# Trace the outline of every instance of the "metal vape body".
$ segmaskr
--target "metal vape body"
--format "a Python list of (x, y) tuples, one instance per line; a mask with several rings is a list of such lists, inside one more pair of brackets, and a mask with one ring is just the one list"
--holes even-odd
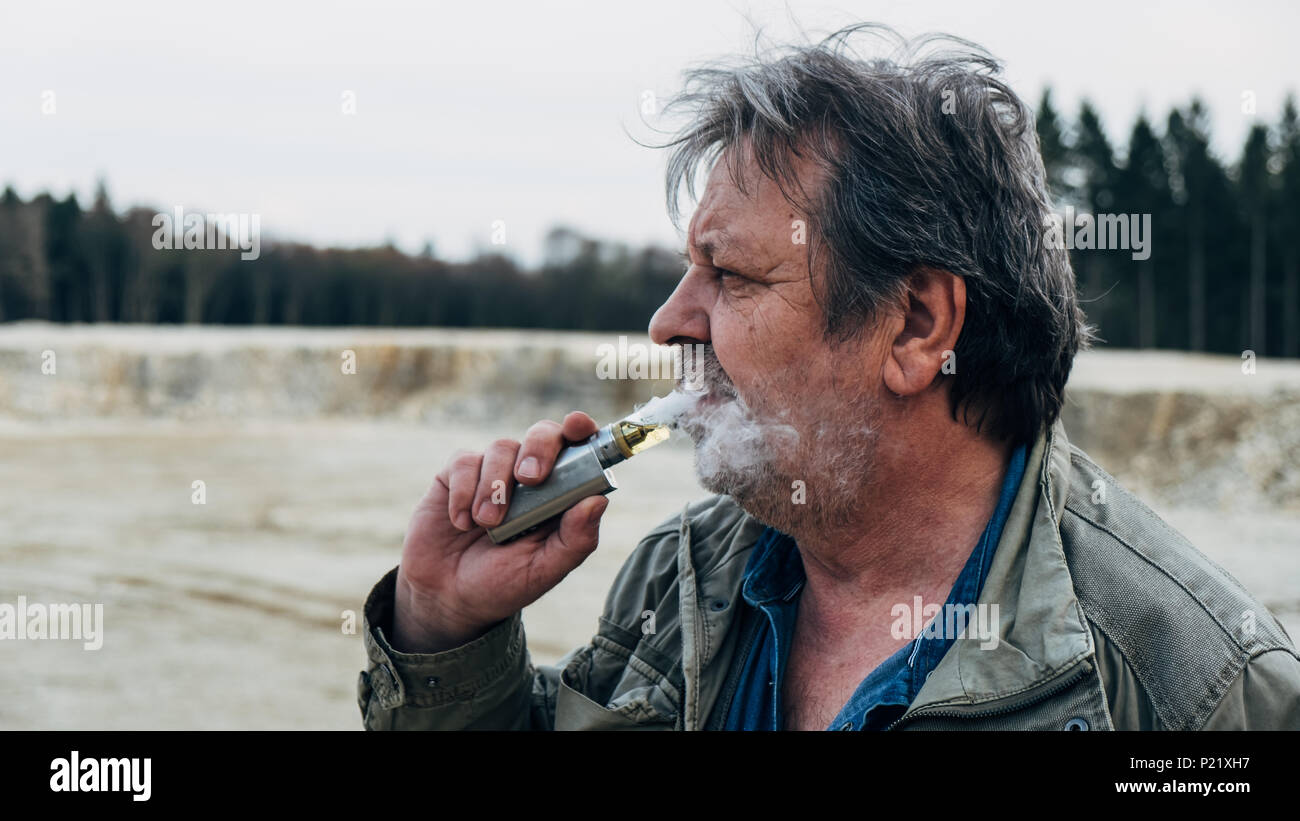
[(567, 447), (559, 455), (550, 474), (541, 485), (531, 486), (515, 483), (505, 517), (500, 525), (486, 531), (494, 543), (501, 544), (530, 530), (565, 511), (583, 499), (593, 495), (604, 495), (618, 488), (608, 468), (630, 457), (633, 451), (625, 433), (626, 423), (613, 423), (601, 429), (584, 442)]

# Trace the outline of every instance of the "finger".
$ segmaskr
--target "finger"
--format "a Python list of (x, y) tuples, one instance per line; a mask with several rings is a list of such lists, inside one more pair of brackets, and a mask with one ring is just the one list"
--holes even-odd
[(560, 424), (553, 421), (543, 420), (530, 427), (519, 450), (514, 472), (515, 477), (522, 483), (528, 485), (535, 485), (540, 483), (549, 475), (558, 454), (565, 444), (562, 428)]
[(564, 513), (558, 525), (550, 524), (551, 532), (536, 550), (530, 563), (528, 582), (533, 592), (540, 594), (553, 588), (594, 551), (598, 540), (599, 521), (609, 501), (604, 495), (587, 498)]
[(493, 443), (484, 454), (478, 485), (473, 502), (474, 521), (486, 528), (495, 527), (504, 517), (513, 484), (513, 472), (520, 443), (510, 439), (500, 439)]
[(454, 526), (463, 531), (471, 530), (474, 526), (470, 506), (479, 482), (483, 454), (461, 451), (453, 457), (445, 472), (448, 489), (448, 516)]
[(582, 412), (574, 411), (565, 416), (562, 425), (562, 431), (565, 438), (571, 442), (577, 442), (585, 440), (598, 431), (599, 427), (592, 417)]
[(584, 500), (564, 513), (560, 520), (559, 527), (547, 540), (543, 554), (539, 559), (548, 563), (559, 574), (557, 581), (577, 566), (594, 551), (598, 543), (600, 522), (609, 502), (607, 497), (599, 495)]

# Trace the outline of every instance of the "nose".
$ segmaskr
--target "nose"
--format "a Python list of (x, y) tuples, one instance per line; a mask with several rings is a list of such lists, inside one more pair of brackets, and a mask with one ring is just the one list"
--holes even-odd
[(679, 282), (671, 295), (652, 317), (649, 326), (651, 341), (657, 345), (711, 343), (708, 313), (707, 288), (699, 266), (692, 266)]

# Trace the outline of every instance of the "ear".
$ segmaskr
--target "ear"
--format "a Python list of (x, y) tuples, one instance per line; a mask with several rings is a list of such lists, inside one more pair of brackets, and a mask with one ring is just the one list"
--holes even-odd
[[(908, 277), (904, 297), (906, 304), (902, 306), (901, 327), (891, 341), (883, 369), (883, 377), (887, 388), (898, 396), (913, 396), (929, 388), (939, 373), (951, 373), (956, 366), (954, 350), (964, 322), (966, 295), (963, 278), (944, 270), (919, 266)], [(945, 371), (945, 361), (950, 363)]]

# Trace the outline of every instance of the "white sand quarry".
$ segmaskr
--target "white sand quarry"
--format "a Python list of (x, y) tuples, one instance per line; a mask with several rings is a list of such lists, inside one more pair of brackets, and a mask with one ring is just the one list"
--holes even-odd
[[(529, 419), (577, 404), (606, 422), (667, 386), (594, 381), (594, 348), (610, 336), (498, 332), (59, 328), (29, 324), (0, 329), (0, 601), (103, 602), (103, 649), (88, 652), (77, 641), (0, 641), (0, 729), (87, 728), (360, 728), (354, 685), (363, 661), (359, 635), (345, 634), (343, 611), (359, 611), (371, 584), (396, 563), (410, 509), (452, 451), (522, 432)], [(1232, 358), (1104, 352), (1080, 359), (1066, 418), (1073, 438), (1274, 610), (1293, 637), (1300, 637), (1300, 447), (1300, 365), (1260, 361), (1253, 382)], [(676, 433), (670, 442), (615, 468), (618, 479), (597, 554), (524, 614), (534, 660), (548, 663), (591, 636), (609, 582), (640, 535), (702, 493), (693, 482), (689, 443)], [(336, 378), (343, 349), (357, 351), (358, 374)], [(43, 350), (57, 351), (58, 373), (40, 374)], [(194, 481), (204, 482), (205, 504), (192, 503)]]

